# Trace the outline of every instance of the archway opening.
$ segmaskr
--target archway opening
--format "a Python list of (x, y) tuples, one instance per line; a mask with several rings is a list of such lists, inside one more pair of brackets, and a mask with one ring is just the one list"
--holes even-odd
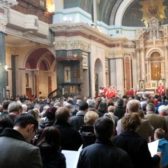
[(34, 50), (28, 57), (25, 64), (26, 71), (25, 69), (26, 83), (25, 87), (26, 91), (26, 95), (29, 97), (35, 96), (40, 97), (47, 97), (50, 92), (55, 89), (56, 81), (56, 77), (55, 70), (52, 68), (55, 62), (55, 58), (54, 56), (48, 49), (44, 48), (41, 48)]

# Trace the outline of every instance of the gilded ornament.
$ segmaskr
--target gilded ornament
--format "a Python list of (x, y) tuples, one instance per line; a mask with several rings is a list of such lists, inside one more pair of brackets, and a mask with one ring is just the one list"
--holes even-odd
[(143, 0), (140, 2), (142, 7), (141, 10), (143, 14), (143, 16), (142, 20), (147, 28), (148, 24), (149, 21), (152, 17), (158, 19), (160, 21), (164, 20), (166, 17), (165, 11), (166, 7), (165, 5), (164, 7), (164, 0)]

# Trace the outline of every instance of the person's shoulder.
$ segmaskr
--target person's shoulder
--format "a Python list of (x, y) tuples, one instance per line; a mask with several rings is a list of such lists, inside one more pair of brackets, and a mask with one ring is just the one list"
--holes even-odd
[(124, 150), (118, 147), (114, 146), (113, 145), (112, 150), (115, 151), (115, 154), (122, 157), (123, 156), (128, 156), (127, 152)]
[(110, 152), (114, 153), (119, 156), (121, 156), (119, 155), (123, 156), (127, 155), (127, 152), (126, 152), (120, 148), (114, 145), (110, 145), (98, 143), (93, 143), (95, 144), (92, 144), (84, 148), (83, 147), (82, 153), (94, 152), (99, 151), (99, 152), (102, 151), (107, 151), (107, 153), (111, 153)]
[(29, 143), (25, 141), (21, 141), (19, 142), (18, 140), (18, 146), (19, 146), (24, 149), (27, 150), (31, 150), (31, 151), (35, 150), (39, 150), (39, 147), (36, 146)]
[(83, 152), (88, 151), (94, 149), (99, 146), (101, 146), (97, 143), (92, 143), (94, 144), (91, 144), (82, 149)]

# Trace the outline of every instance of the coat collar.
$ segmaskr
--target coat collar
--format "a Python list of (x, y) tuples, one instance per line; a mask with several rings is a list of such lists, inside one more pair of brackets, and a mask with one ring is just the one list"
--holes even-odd
[(8, 137), (9, 137), (20, 140), (25, 141), (25, 139), (22, 134), (15, 130), (10, 128), (7, 128), (4, 130), (3, 131), (0, 135), (0, 137), (5, 137), (3, 136)]
[(113, 146), (112, 142), (110, 140), (102, 139), (97, 138), (96, 141), (96, 143), (99, 143)]

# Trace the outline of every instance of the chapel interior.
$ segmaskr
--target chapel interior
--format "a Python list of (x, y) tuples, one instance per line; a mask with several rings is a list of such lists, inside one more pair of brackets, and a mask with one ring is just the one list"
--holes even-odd
[(0, 99), (15, 97), (18, 95), (44, 97), (56, 95), (75, 95), (79, 94), (88, 97), (95, 97), (98, 93), (100, 87), (106, 87), (110, 86), (115, 87), (119, 95), (125, 94), (128, 90), (149, 91), (155, 91), (160, 84), (166, 88), (168, 87), (168, 0), (0, 0)]

